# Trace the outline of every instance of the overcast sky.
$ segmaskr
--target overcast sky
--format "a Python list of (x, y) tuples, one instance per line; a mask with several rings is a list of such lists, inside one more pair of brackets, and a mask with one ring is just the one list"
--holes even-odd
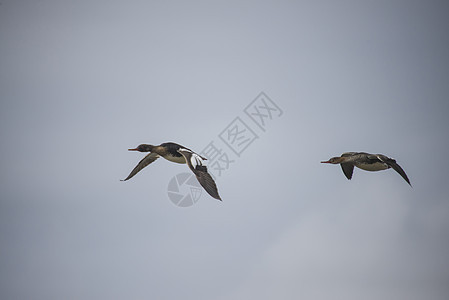
[[(3, 1), (0, 5), (0, 132), (1, 136), (0, 201), (0, 299), (215, 299), (219, 300), (268, 299), (449, 299), (449, 134), (449, 4), (445, 1), (49, 1)], [(193, 206), (179, 207), (168, 198), (167, 186), (177, 173), (189, 172), (188, 167), (159, 159), (128, 182), (121, 182), (145, 154), (126, 150), (141, 143), (158, 144), (172, 140), (200, 153), (211, 141), (234, 161), (216, 179), (223, 203), (203, 194)], [(413, 189), (394, 171), (368, 172), (357, 169), (349, 182), (338, 166), (319, 163), (347, 151), (381, 153), (395, 158), (409, 176)], [(246, 125), (253, 133), (251, 143), (237, 155), (225, 142), (226, 130), (236, 128), (234, 121)], [(246, 113), (260, 92), (269, 105), (278, 108), (261, 128)]]

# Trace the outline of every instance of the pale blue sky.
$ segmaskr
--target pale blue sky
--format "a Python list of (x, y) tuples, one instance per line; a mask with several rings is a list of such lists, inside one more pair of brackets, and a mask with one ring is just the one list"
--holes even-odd
[[(268, 299), (447, 299), (449, 294), (449, 200), (448, 185), (449, 41), (448, 4), (444, 1), (228, 1), (5, 1), (0, 4), (0, 129), (2, 149), (0, 179), (0, 294), (2, 299)], [(192, 208), (178, 208), (167, 197), (167, 184), (173, 176), (189, 169), (160, 159), (128, 182), (120, 182), (144, 155), (126, 150), (141, 143), (157, 144), (172, 140), (199, 152), (220, 134), (262, 90), (283, 110), (283, 116), (273, 121), (264, 133), (254, 127), (259, 137), (217, 181), (223, 203), (204, 195)], [(371, 173), (357, 169), (349, 182), (338, 167), (318, 163), (347, 151), (382, 153), (395, 158), (411, 179), (413, 189), (393, 170)]]

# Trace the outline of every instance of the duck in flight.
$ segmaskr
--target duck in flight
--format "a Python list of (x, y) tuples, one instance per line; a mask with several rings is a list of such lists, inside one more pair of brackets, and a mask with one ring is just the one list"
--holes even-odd
[(392, 168), (401, 175), (406, 182), (411, 186), (411, 184), (404, 170), (397, 164), (395, 159), (386, 156), (381, 154), (371, 154), (363, 152), (347, 152), (338, 157), (332, 157), (327, 161), (323, 161), (320, 163), (340, 164), (344, 174), (349, 180), (352, 178), (354, 166), (364, 170), (371, 171), (377, 171)]
[(146, 155), (123, 181), (127, 181), (137, 174), (137, 173), (160, 157), (162, 157), (172, 162), (184, 164), (186, 163), (195, 175), (201, 185), (210, 196), (221, 201), (216, 184), (211, 176), (207, 171), (207, 167), (202, 162), (207, 159), (187, 148), (175, 143), (169, 142), (156, 146), (146, 144), (142, 144), (134, 149), (128, 149), (129, 151), (150, 152), (150, 153)]

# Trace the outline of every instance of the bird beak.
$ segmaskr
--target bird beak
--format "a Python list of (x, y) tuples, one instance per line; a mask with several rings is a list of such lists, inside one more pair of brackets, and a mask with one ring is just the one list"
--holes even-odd
[(330, 163), (330, 161), (321, 161), (321, 163)]
[(134, 149), (128, 149), (128, 151), (138, 151), (138, 149), (136, 148)]

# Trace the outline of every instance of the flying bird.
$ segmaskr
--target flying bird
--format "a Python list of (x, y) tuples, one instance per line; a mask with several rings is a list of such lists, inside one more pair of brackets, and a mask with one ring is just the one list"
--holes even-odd
[(395, 159), (386, 156), (381, 154), (371, 154), (363, 152), (347, 152), (338, 157), (332, 157), (327, 161), (323, 161), (320, 163), (340, 164), (343, 172), (349, 181), (351, 179), (353, 174), (354, 166), (367, 171), (378, 171), (387, 169), (392, 168), (401, 175), (406, 182), (411, 186), (411, 184), (404, 170), (397, 164)]
[(169, 142), (167, 143), (163, 143), (157, 146), (146, 144), (142, 144), (133, 149), (128, 149), (129, 151), (150, 152), (150, 153), (146, 155), (123, 181), (127, 181), (137, 174), (137, 173), (160, 157), (162, 157), (172, 162), (183, 164), (187, 163), (188, 167), (192, 170), (200, 184), (210, 196), (221, 201), (216, 184), (210, 174), (208, 173), (207, 168), (202, 162), (207, 159), (194, 152), (190, 149), (175, 143)]

